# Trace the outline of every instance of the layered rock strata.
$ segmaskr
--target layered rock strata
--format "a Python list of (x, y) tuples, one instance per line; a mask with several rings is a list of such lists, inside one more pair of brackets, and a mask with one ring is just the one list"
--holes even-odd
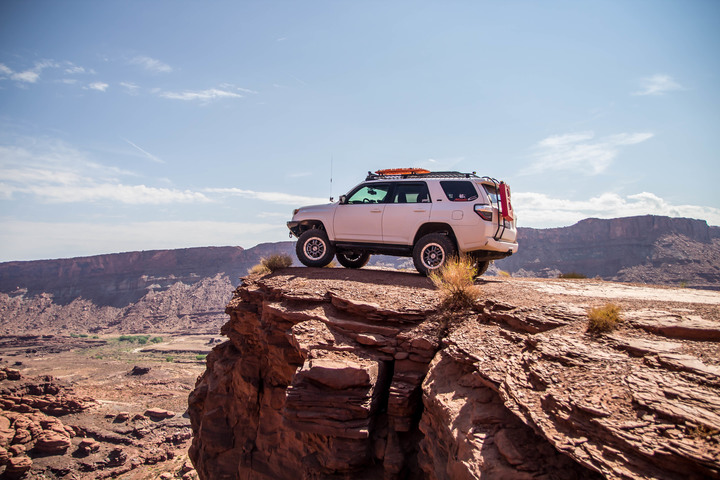
[(207, 368), (188, 400), (194, 439), (189, 453), (201, 478), (297, 479), (302, 478), (426, 478), (430, 479), (497, 478), (529, 479), (644, 478), (720, 478), (720, 372), (715, 334), (720, 331), (716, 308), (704, 308), (705, 319), (687, 312), (665, 315), (664, 326), (673, 317), (676, 328), (648, 331), (648, 308), (627, 309), (624, 326), (610, 335), (588, 335), (585, 306), (551, 299), (515, 305), (488, 296), (475, 310), (457, 314), (438, 313), (438, 296), (425, 278), (405, 273), (307, 269), (290, 269), (262, 278), (247, 278), (227, 308), (230, 319), (222, 331), (229, 339), (208, 355)]

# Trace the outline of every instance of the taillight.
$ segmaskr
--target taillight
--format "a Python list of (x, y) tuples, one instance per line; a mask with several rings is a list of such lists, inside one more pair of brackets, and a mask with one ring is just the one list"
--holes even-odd
[(479, 204), (475, 204), (474, 209), (475, 213), (479, 215), (483, 220), (488, 221), (492, 221), (493, 213), (492, 207), (489, 205)]

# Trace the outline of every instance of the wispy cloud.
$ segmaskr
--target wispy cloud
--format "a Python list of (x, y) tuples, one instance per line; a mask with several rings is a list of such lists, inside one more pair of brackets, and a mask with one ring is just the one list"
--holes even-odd
[(549, 227), (566, 226), (588, 217), (603, 218), (611, 218), (650, 214), (701, 219), (713, 225), (720, 225), (720, 209), (714, 207), (690, 205), (675, 205), (652, 193), (646, 192), (624, 196), (610, 192), (587, 199), (581, 200), (572, 200), (560, 198), (555, 198), (545, 194), (528, 192), (515, 192), (513, 196), (513, 206), (518, 213), (520, 225), (541, 228)]
[(235, 196), (250, 199), (254, 199), (277, 204), (299, 206), (314, 204), (319, 204), (328, 203), (328, 198), (313, 197), (294, 195), (281, 192), (264, 192), (234, 188), (211, 188), (202, 190), (209, 194), (218, 194), (224, 196)]
[(193, 101), (207, 102), (220, 99), (229, 98), (243, 98), (244, 95), (227, 90), (217, 89), (216, 88), (198, 91), (187, 91), (177, 92), (165, 91), (158, 93), (161, 97), (174, 100)]
[(633, 95), (663, 95), (669, 92), (677, 90), (684, 90), (684, 87), (674, 80), (671, 76), (663, 74), (657, 74), (650, 77), (642, 78), (640, 81), (640, 85), (641, 89), (639, 91), (633, 92)]
[(173, 71), (173, 68), (169, 65), (159, 60), (146, 56), (136, 56), (130, 60), (130, 63), (134, 65), (138, 65), (142, 67), (146, 70), (155, 73), (169, 73)]
[(140, 86), (132, 82), (120, 82), (119, 85), (124, 88), (126, 89), (127, 93), (131, 94), (132, 95), (136, 95), (138, 91), (140, 88)]
[(83, 88), (99, 91), (104, 92), (108, 89), (109, 85), (109, 84), (102, 82), (94, 82), (89, 84), (85, 87)]
[(133, 147), (138, 151), (145, 157), (149, 159), (154, 162), (163, 164), (165, 163), (163, 160), (156, 156), (148, 152), (147, 151), (136, 144), (127, 139), (123, 138), (124, 141)]
[(412, 167), (422, 168), (433, 171), (444, 171), (451, 170), (463, 161), (466, 157), (450, 157), (446, 158), (429, 158), (414, 165)]
[(535, 146), (534, 161), (522, 174), (535, 174), (547, 171), (568, 170), (574, 171), (588, 175), (594, 175), (604, 172), (620, 152), (621, 147), (641, 143), (653, 137), (653, 133), (623, 133), (596, 139), (593, 132), (576, 133), (550, 136), (541, 141)]
[(122, 177), (132, 177), (132, 173), (91, 161), (85, 154), (61, 142), (29, 141), (27, 145), (0, 145), (0, 198), (9, 200), (21, 196), (29, 196), (42, 202), (53, 203), (97, 202), (104, 201), (135, 205), (142, 204), (160, 204), (202, 202), (210, 202), (207, 196), (199, 192), (169, 188), (161, 188), (139, 184), (128, 184), (121, 180)]
[(0, 64), (0, 79), (9, 79), (23, 83), (35, 83), (38, 81), (43, 70), (50, 67), (58, 67), (57, 63), (49, 60), (43, 60), (35, 63), (32, 68), (21, 71), (16, 71), (12, 69), (4, 64)]

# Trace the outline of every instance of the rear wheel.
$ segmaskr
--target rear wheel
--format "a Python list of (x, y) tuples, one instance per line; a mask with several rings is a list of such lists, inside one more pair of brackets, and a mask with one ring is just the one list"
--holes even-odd
[(478, 277), (482, 275), (487, 271), (489, 267), (491, 262), (490, 260), (485, 260), (487, 261), (478, 261), (476, 265), (477, 271), (475, 276)]
[(413, 261), (416, 268), (421, 274), (426, 276), (442, 267), (451, 256), (455, 255), (456, 251), (453, 241), (446, 235), (438, 233), (432, 233), (422, 237), (415, 245), (413, 251)]
[(336, 257), (339, 263), (343, 266), (347, 268), (361, 268), (367, 264), (370, 258), (370, 254), (366, 252), (360, 251), (347, 251), (343, 252), (337, 252)]
[(311, 229), (301, 234), (296, 245), (296, 254), (301, 263), (309, 267), (325, 267), (331, 262), (335, 252), (334, 248), (330, 243), (326, 234), (323, 230), (317, 229)]

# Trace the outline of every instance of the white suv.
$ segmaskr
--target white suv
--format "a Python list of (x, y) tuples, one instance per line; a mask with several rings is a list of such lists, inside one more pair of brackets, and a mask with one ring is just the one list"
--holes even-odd
[(292, 220), (286, 223), (292, 235), (298, 237), (296, 251), (299, 261), (308, 267), (322, 267), (328, 265), (335, 254), (339, 263), (348, 268), (361, 268), (367, 263), (371, 254), (379, 254), (412, 257), (416, 268), (421, 274), (426, 275), (439, 268), (453, 255), (464, 254), (471, 256), (477, 263), (479, 274), (483, 274), (492, 260), (506, 257), (518, 251), (516, 221), (510, 201), (510, 191), (506, 184), (488, 177), (479, 177), (473, 173), (447, 172), (431, 172), (419, 169), (391, 169), (368, 173), (366, 180), (341, 197), (339, 202), (295, 209)]

